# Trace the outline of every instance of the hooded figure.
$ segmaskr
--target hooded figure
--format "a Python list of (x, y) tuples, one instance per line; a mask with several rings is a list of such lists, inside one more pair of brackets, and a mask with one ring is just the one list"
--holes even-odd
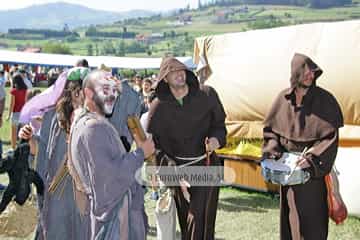
[(327, 194), (324, 178), (331, 170), (336, 157), (338, 145), (338, 129), (343, 126), (343, 118), (340, 106), (332, 94), (316, 85), (317, 78), (322, 74), (322, 70), (307, 56), (300, 54), (295, 54), (291, 64), (290, 88), (283, 90), (276, 99), (264, 123), (264, 136), (263, 157), (277, 159), (281, 157), (283, 152), (303, 152), (304, 148), (309, 149), (298, 161), (299, 166), (304, 170), (310, 173), (310, 180), (304, 184), (288, 186), (281, 186), (281, 200), (280, 204), (281, 214), (281, 224), (280, 231), (281, 239), (298, 239), (315, 240), (327, 239), (328, 231), (328, 217)]
[[(160, 150), (157, 156), (159, 166), (162, 158), (162, 164), (166, 164), (166, 159), (171, 158), (176, 165), (198, 166), (215, 165), (220, 165), (215, 153), (211, 154), (209, 162), (204, 156), (207, 151), (211, 152), (216, 149), (225, 145), (226, 141), (225, 114), (223, 107), (215, 90), (210, 87), (200, 86), (198, 80), (192, 71), (188, 70), (185, 65), (174, 58), (165, 58), (160, 67), (159, 82), (155, 90), (157, 98), (154, 103), (149, 112), (149, 117), (148, 132), (152, 135), (156, 148)], [(219, 187), (215, 186), (192, 186), (187, 189), (190, 194), (190, 199), (184, 195), (184, 191), (179, 187), (174, 187), (174, 195), (181, 231), (182, 239), (214, 239), (215, 223), (219, 191)], [(208, 146), (204, 146), (207, 138)], [(169, 158), (163, 158), (164, 154)]]

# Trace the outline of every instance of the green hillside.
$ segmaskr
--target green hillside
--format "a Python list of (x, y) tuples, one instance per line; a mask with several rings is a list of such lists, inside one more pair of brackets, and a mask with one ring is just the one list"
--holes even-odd
[[(87, 55), (106, 55), (148, 57), (160, 57), (166, 54), (172, 54), (178, 56), (192, 55), (194, 38), (201, 36), (244, 31), (255, 29), (267, 28), (323, 21), (340, 21), (360, 18), (360, 5), (359, 1), (353, 1), (352, 5), (344, 7), (338, 7), (322, 9), (317, 9), (301, 6), (269, 5), (237, 5), (225, 7), (214, 6), (199, 10), (189, 10), (183, 9), (173, 14), (166, 17), (155, 16), (144, 18), (129, 19), (106, 25), (99, 25), (79, 28), (75, 30), (81, 37), (74, 37), (42, 39), (33, 40), (25, 35), (23, 39), (17, 40), (11, 39), (5, 34), (0, 39), (0, 45), (4, 44), (7, 48), (15, 50), (18, 46), (33, 46), (42, 47), (49, 42), (68, 46), (72, 54)], [(104, 37), (110, 35), (120, 35), (125, 32), (138, 38)], [(52, 50), (42, 49), (46, 51)]]

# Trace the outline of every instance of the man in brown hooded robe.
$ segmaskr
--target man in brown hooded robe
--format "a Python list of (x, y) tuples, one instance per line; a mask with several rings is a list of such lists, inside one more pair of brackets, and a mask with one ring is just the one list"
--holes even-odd
[[(158, 99), (155, 99), (154, 108), (150, 109), (148, 131), (152, 135), (156, 148), (161, 150), (157, 157), (159, 159), (165, 154), (170, 158), (174, 160), (177, 166), (185, 164), (188, 166), (204, 166), (209, 165), (214, 166), (219, 165), (219, 161), (214, 152), (212, 153), (208, 162), (204, 156), (206, 151), (211, 152), (225, 145), (226, 141), (225, 114), (223, 107), (215, 90), (207, 86), (200, 86), (199, 82), (193, 72), (188, 70), (186, 66), (174, 58), (165, 58), (160, 67), (159, 82), (155, 90), (155, 93)], [(182, 239), (204, 240), (214, 239), (215, 221), (218, 201), (219, 187), (215, 186), (192, 186), (187, 189), (190, 196), (190, 201), (180, 187), (175, 187), (175, 192), (174, 194), (181, 231)], [(205, 141), (208, 143), (206, 148)]]
[(328, 231), (328, 217), (327, 194), (324, 178), (331, 170), (336, 157), (338, 145), (338, 129), (343, 126), (343, 118), (340, 106), (332, 94), (316, 85), (316, 79), (322, 74), (322, 70), (307, 56), (300, 54), (294, 54), (291, 65), (291, 87), (282, 91), (275, 101), (265, 121), (263, 154), (265, 158), (279, 159), (283, 152), (302, 152), (305, 148), (309, 149), (298, 161), (298, 166), (310, 173), (310, 180), (304, 184), (288, 186), (281, 186), (280, 215), (280, 233), (281, 239), (294, 239), (317, 240), (327, 239)]

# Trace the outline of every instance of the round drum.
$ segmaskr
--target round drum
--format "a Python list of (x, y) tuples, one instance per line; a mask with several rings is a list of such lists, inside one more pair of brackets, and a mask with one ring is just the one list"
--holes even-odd
[(281, 185), (293, 185), (302, 184), (306, 182), (310, 179), (310, 174), (307, 172), (296, 166), (296, 162), (301, 153), (291, 153), (285, 152), (280, 159), (276, 160), (272, 159), (265, 159), (261, 161), (262, 174), (265, 180), (265, 181)]

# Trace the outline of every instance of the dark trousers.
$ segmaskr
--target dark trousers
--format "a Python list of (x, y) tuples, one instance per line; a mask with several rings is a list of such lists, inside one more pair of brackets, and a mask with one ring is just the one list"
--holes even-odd
[(219, 187), (209, 186), (195, 186), (188, 189), (190, 196), (190, 203), (186, 201), (180, 188), (176, 186), (174, 196), (176, 204), (178, 217), (180, 225), (181, 231), (182, 240), (211, 240), (215, 239), (215, 224), (218, 201), (219, 191)]

